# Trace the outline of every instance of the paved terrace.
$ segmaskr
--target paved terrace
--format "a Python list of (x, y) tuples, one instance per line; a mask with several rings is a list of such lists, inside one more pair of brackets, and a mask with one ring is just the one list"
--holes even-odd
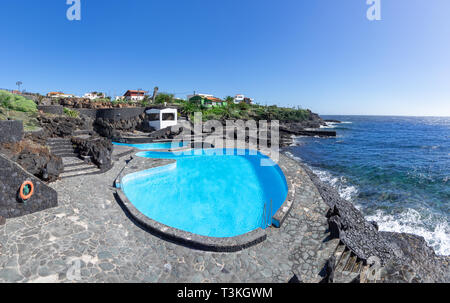
[[(327, 235), (326, 206), (310, 179), (295, 161), (281, 155), (280, 163), (296, 171), (291, 177), (297, 187), (294, 205), (288, 217), (280, 229), (269, 228), (267, 240), (260, 244), (236, 253), (214, 253), (195, 250), (165, 241), (150, 234), (134, 224), (127, 216), (115, 199), (112, 184), (124, 166), (129, 155), (117, 160), (113, 168), (105, 174), (75, 177), (58, 181), (50, 185), (59, 193), (59, 206), (54, 208), (20, 218), (8, 219), (6, 225), (0, 227), (0, 282), (287, 282), (295, 273), (303, 282), (317, 282), (322, 279), (318, 274), (338, 244), (338, 240), (326, 241)], [(123, 153), (122, 149), (117, 149), (116, 154)]]

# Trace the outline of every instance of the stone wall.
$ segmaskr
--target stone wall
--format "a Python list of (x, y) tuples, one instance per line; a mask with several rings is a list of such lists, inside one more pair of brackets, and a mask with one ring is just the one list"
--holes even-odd
[(45, 106), (41, 105), (43, 106), (38, 106), (38, 110), (43, 111), (41, 112), (47, 113), (59, 115), (62, 115), (63, 113), (63, 106), (59, 105), (53, 105)]
[(0, 121), (0, 143), (12, 143), (21, 141), (23, 137), (23, 122), (21, 121), (6, 120), (4, 121)]
[[(57, 192), (26, 171), (19, 165), (0, 154), (0, 217), (9, 218), (17, 217), (37, 212), (49, 208), (57, 206)], [(24, 203), (18, 199), (18, 192), (23, 182), (28, 180), (34, 183), (34, 194), (29, 200)]]
[(73, 108), (80, 113), (94, 119), (99, 118), (106, 119), (114, 121), (126, 120), (137, 117), (144, 113), (146, 107), (134, 107), (130, 108), (119, 108), (97, 109), (81, 109)]

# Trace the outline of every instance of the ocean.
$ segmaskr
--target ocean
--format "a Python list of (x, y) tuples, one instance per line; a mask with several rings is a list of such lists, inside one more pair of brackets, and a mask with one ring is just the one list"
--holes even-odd
[(304, 162), (325, 182), (334, 186), (343, 198), (352, 201), (368, 220), (378, 222), (381, 231), (405, 232), (423, 236), (429, 245), (440, 255), (450, 255), (450, 131), (450, 117), (398, 117), (376, 116), (323, 116), (323, 118), (344, 121), (340, 124), (330, 123), (325, 129), (336, 130), (337, 138), (297, 137), (293, 146), (286, 148), (287, 154)]

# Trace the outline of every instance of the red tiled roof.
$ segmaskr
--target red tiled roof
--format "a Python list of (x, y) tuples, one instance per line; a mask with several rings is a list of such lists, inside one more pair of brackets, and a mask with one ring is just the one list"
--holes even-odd
[(125, 96), (133, 94), (145, 94), (146, 92), (147, 91), (139, 90), (129, 90), (123, 95)]
[(218, 98), (214, 97), (206, 97), (206, 99), (211, 101), (218, 102), (226, 102)]

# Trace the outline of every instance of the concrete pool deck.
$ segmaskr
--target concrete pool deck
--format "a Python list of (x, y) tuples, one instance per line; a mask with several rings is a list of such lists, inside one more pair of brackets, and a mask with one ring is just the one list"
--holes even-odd
[[(58, 181), (49, 185), (58, 192), (59, 205), (55, 208), (18, 218), (7, 220), (5, 225), (0, 226), (0, 282), (283, 282), (287, 282), (295, 273), (302, 282), (320, 282), (319, 274), (328, 258), (333, 254), (339, 240), (328, 241), (327, 222), (325, 215), (328, 208), (307, 174), (295, 161), (280, 155), (280, 164), (289, 167), (295, 174), (287, 176), (297, 188), (292, 208), (281, 228), (267, 228), (267, 239), (262, 243), (235, 253), (218, 253), (195, 250), (166, 241), (149, 233), (138, 226), (128, 217), (115, 198), (113, 183), (130, 157), (126, 156), (115, 161), (113, 168), (104, 174), (78, 177)], [(120, 148), (120, 153), (127, 152)], [(119, 152), (115, 150), (116, 157)]]

